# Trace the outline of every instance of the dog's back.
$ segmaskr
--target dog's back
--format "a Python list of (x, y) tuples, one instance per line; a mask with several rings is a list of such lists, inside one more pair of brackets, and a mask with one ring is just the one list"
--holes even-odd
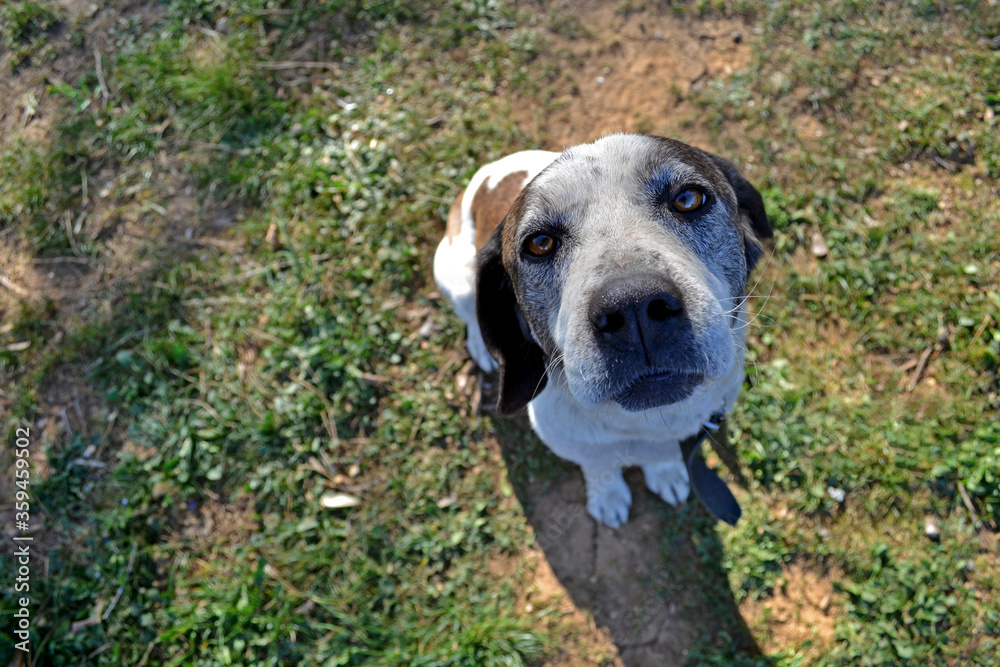
[(452, 205), (449, 213), (445, 235), (437, 249), (434, 262), (434, 277), (440, 291), (454, 306), (456, 312), (469, 328), (468, 344), (469, 352), (480, 367), (489, 372), (496, 370), (496, 364), (482, 343), (475, 312), (475, 285), (476, 279), (475, 254), (489, 239), (522, 189), (560, 154), (555, 152), (535, 150), (528, 150), (509, 155), (480, 168)]

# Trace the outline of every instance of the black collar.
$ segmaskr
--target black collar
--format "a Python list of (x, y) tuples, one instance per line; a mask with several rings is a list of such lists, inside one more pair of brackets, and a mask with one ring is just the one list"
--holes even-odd
[(706, 422), (698, 433), (682, 442), (681, 446), (691, 485), (696, 495), (709, 512), (717, 518), (731, 525), (735, 526), (741, 515), (740, 506), (725, 482), (705, 463), (699, 455), (701, 445), (711, 432), (719, 429), (724, 423), (725, 415), (720, 413), (712, 416), (710, 422)]

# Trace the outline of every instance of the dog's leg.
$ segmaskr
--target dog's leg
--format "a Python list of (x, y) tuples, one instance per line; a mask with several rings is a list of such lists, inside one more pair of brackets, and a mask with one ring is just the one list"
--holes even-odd
[(439, 244), (434, 261), (434, 277), (440, 291), (452, 304), (457, 315), (467, 326), (467, 347), (472, 358), (483, 371), (490, 373), (497, 370), (497, 364), (490, 355), (483, 340), (476, 314), (476, 288), (475, 247), (471, 244), (457, 241), (453, 243), (447, 238)]
[(592, 517), (599, 522), (616, 529), (621, 526), (627, 521), (632, 499), (630, 491), (621, 473), (621, 468), (600, 466), (602, 467), (582, 467), (586, 486), (587, 498), (587, 510)]
[(646, 487), (672, 505), (676, 506), (686, 501), (690, 492), (690, 483), (687, 470), (683, 461), (666, 461), (642, 466)]
[[(484, 372), (491, 373), (496, 371), (498, 367), (497, 363), (490, 354), (483, 339), (476, 312), (474, 281), (473, 286), (466, 291), (462, 291), (453, 295), (453, 302), (456, 313), (467, 326), (467, 338), (466, 345), (471, 357)], [(470, 275), (474, 276), (474, 269), (470, 269)]]

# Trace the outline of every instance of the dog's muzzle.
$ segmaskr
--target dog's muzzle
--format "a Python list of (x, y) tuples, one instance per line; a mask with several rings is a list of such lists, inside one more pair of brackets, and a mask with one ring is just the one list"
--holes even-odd
[(678, 402), (690, 396), (694, 391), (704, 380), (704, 375), (697, 373), (690, 373), (674, 371), (668, 371), (641, 377), (615, 396), (615, 400), (625, 409), (629, 411), (639, 411)]
[(693, 332), (680, 289), (668, 278), (653, 273), (637, 276), (610, 280), (592, 298), (587, 312), (599, 348), (609, 360), (608, 370), (621, 386), (612, 398), (628, 411), (637, 411), (678, 402), (688, 397), (705, 379), (700, 369), (685, 367), (684, 360), (698, 358), (693, 355)]

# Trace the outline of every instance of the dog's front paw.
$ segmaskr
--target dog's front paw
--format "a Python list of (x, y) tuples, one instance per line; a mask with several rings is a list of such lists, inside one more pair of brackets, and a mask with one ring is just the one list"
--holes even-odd
[(631, 493), (620, 472), (607, 471), (599, 475), (585, 475), (587, 491), (587, 510), (594, 519), (612, 528), (617, 528), (621, 526), (627, 521), (632, 500)]
[(670, 461), (642, 466), (647, 488), (658, 495), (672, 505), (676, 506), (686, 501), (690, 492), (690, 483), (687, 469), (683, 462), (677, 461)]

